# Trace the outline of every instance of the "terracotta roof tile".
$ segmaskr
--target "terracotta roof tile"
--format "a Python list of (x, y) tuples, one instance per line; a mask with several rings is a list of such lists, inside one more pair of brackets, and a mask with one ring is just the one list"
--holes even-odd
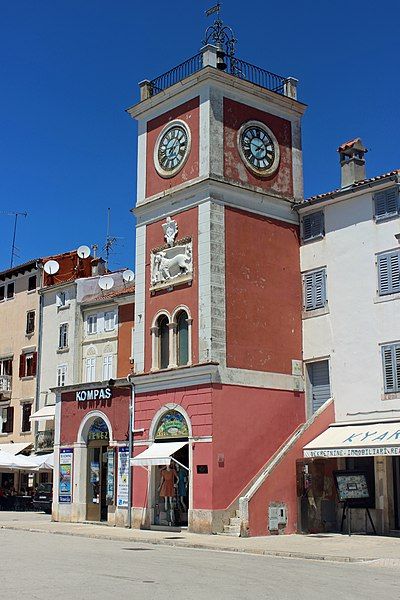
[(364, 179), (359, 181), (355, 183), (350, 187), (345, 189), (343, 188), (337, 188), (328, 192), (320, 194), (315, 195), (305, 199), (296, 205), (296, 207), (305, 205), (310, 204), (316, 201), (321, 200), (327, 199), (334, 196), (336, 194), (343, 191), (350, 192), (357, 189), (360, 186), (382, 180), (386, 178), (396, 176), (400, 176), (400, 169), (395, 169), (390, 172), (373, 177)]
[(135, 291), (135, 285), (133, 285), (122, 287), (118, 289), (105, 290), (102, 294), (91, 295), (87, 296), (82, 299), (82, 303), (86, 304), (104, 301), (110, 299), (133, 294)]
[(339, 152), (343, 152), (348, 149), (353, 147), (357, 142), (361, 142), (361, 139), (359, 138), (355, 138), (352, 140), (350, 140), (340, 145), (337, 150)]

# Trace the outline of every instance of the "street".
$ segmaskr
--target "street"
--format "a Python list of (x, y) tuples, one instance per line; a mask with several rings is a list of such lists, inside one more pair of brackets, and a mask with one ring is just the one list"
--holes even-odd
[(266, 598), (270, 600), (320, 600), (321, 596), (346, 600), (372, 599), (378, 595), (393, 600), (400, 597), (400, 583), (397, 569), (376, 566), (372, 563), (332, 563), (309, 560), (274, 558), (233, 553), (160, 546), (128, 542), (74, 537), (66, 535), (5, 530), (0, 530), (1, 558), (1, 597), (10, 600), (71, 600), (104, 600), (112, 598), (134, 598), (139, 595), (143, 600), (174, 599), (213, 600)]

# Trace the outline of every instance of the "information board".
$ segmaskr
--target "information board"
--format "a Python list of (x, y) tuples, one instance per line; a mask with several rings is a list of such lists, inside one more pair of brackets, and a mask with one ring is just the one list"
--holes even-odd
[(73, 449), (60, 449), (59, 462), (59, 503), (72, 503), (72, 481), (73, 459)]
[(117, 483), (117, 507), (122, 508), (128, 507), (129, 471), (129, 447), (120, 447), (118, 450), (118, 460)]
[(351, 503), (353, 505), (357, 503), (357, 501), (365, 502), (371, 497), (368, 488), (367, 473), (360, 471), (335, 471), (334, 474), (337, 492), (338, 493), (339, 501)]

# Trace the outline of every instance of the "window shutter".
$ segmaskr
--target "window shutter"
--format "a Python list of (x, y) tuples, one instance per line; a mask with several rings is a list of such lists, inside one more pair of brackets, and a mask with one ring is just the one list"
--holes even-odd
[(34, 376), (36, 376), (37, 370), (37, 352), (34, 352), (32, 355), (32, 371), (31, 375)]
[(11, 433), (13, 432), (14, 418), (14, 407), (10, 406), (8, 407), (7, 408), (7, 416), (6, 429), (6, 433)]
[(399, 344), (394, 347), (394, 363), (395, 367), (394, 372), (395, 370), (396, 386), (396, 391), (400, 391), (400, 344)]
[(325, 306), (325, 271), (321, 270), (314, 273), (314, 277), (315, 285), (314, 283), (315, 291), (315, 308), (320, 308)]
[(384, 346), (382, 349), (383, 364), (384, 376), (384, 386), (385, 392), (389, 393), (395, 391), (395, 381), (394, 358), (395, 353), (393, 346)]
[(379, 192), (374, 195), (375, 211), (375, 216), (376, 220), (384, 219), (391, 216), (395, 216), (398, 212), (398, 192), (396, 187), (395, 187)]
[(384, 295), (390, 293), (389, 268), (389, 255), (379, 255), (378, 258), (378, 272), (379, 290), (379, 294)]
[(391, 279), (392, 293), (400, 292), (400, 251), (396, 251), (390, 255), (390, 271)]
[(319, 361), (310, 365), (310, 380), (312, 388), (312, 413), (316, 412), (331, 396), (329, 374), (329, 365), (328, 361)]
[(397, 251), (389, 253), (378, 256), (378, 273), (379, 295), (385, 295), (400, 292), (400, 251)]
[(312, 310), (314, 307), (314, 282), (313, 273), (309, 273), (305, 275), (304, 282), (305, 282), (304, 287), (304, 302), (306, 310)]
[(25, 376), (25, 354), (22, 353), (20, 356), (19, 371), (19, 377), (21, 378)]
[(308, 215), (303, 216), (303, 240), (308, 240), (316, 238), (324, 235), (324, 224), (323, 211), (319, 211)]

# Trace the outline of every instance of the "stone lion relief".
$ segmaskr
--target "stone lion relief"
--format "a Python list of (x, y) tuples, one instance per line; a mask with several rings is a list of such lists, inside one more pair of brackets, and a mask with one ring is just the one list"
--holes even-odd
[(192, 277), (193, 266), (192, 253), (192, 241), (188, 242), (171, 247), (151, 252), (151, 283), (152, 289), (167, 287), (171, 285), (190, 280)]

